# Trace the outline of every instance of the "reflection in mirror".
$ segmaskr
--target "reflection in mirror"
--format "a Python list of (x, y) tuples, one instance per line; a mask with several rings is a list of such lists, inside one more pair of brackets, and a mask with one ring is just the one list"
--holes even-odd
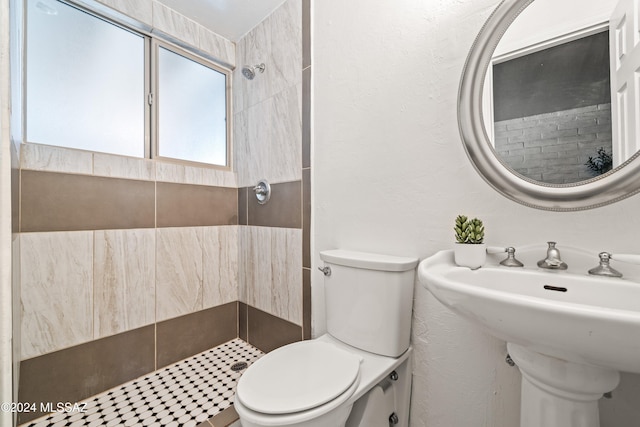
[(604, 173), (621, 164), (632, 153), (626, 153), (619, 138), (612, 140), (609, 21), (615, 5), (613, 1), (606, 0), (590, 5), (578, 0), (535, 0), (515, 20), (501, 39), (490, 62), (484, 89), (484, 107), (485, 126), (496, 153), (506, 165), (519, 174), (534, 181), (550, 184), (569, 184), (587, 180)]
[[(640, 99), (632, 95), (639, 92), (635, 70), (640, 69), (640, 48), (633, 49), (639, 45), (640, 21), (634, 8), (635, 0), (604, 0), (582, 2), (577, 0), (502, 0), (485, 23), (475, 40), (465, 63), (460, 83), (458, 105), (458, 123), (463, 144), (470, 161), (482, 178), (497, 191), (509, 199), (533, 208), (557, 211), (572, 211), (594, 208), (616, 202), (640, 192), (640, 147), (636, 146), (640, 133), (636, 128), (640, 125)], [(529, 54), (607, 31), (609, 32), (610, 68), (611, 90), (611, 130), (612, 152), (621, 158), (613, 159), (613, 169), (607, 173), (573, 183), (557, 184), (534, 180), (518, 173), (496, 154), (494, 133), (493, 84), (493, 62), (496, 57), (507, 61), (509, 52)], [(551, 90), (544, 86), (542, 93), (546, 99)], [(609, 156), (604, 146), (602, 152)]]

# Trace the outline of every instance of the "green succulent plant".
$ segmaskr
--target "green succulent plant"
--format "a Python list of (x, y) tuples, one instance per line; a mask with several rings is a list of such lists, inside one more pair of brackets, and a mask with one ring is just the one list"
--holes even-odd
[(468, 219), (468, 217), (464, 215), (458, 215), (455, 220), (454, 228), (456, 241), (459, 243), (474, 244), (481, 244), (484, 240), (484, 226), (482, 221), (478, 218)]
[(468, 235), (467, 228), (469, 222), (467, 217), (463, 215), (458, 215), (455, 220), (455, 224), (454, 228), (456, 241), (459, 243), (466, 243), (468, 239)]

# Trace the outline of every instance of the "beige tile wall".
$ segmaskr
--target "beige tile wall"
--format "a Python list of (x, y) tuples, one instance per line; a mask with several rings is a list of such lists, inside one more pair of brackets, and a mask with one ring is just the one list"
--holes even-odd
[(155, 323), (156, 287), (156, 232), (152, 229), (108, 230), (94, 232), (93, 286), (94, 294), (94, 338), (100, 338)]
[(158, 320), (164, 320), (197, 311), (202, 309), (203, 300), (202, 277), (203, 270), (202, 243), (202, 228), (175, 228), (157, 229), (158, 240), (157, 248), (157, 302), (156, 315)]
[(241, 297), (241, 301), (261, 310), (287, 320), (298, 325), (302, 325), (302, 230), (285, 228), (248, 226), (241, 226), (239, 232), (241, 245), (240, 264), (244, 266), (239, 273), (244, 290)]
[[(302, 159), (302, 2), (298, 0), (288, 0), (236, 44), (238, 66), (234, 73), (234, 138), (235, 168), (238, 173), (238, 187), (254, 185), (260, 178), (267, 178), (271, 183), (301, 180)], [(253, 65), (265, 62), (265, 71), (249, 81), (240, 74), (241, 64)]]
[(71, 232), (27, 233), (21, 235), (20, 256), (21, 260), (22, 342), (22, 358), (24, 359), (81, 343), (93, 339), (93, 291), (92, 287), (93, 247), (93, 232), (89, 231)]
[(238, 279), (239, 263), (238, 226), (229, 226), (227, 227), (204, 227), (203, 233), (203, 309), (209, 308), (238, 300)]
[(47, 172), (59, 172), (117, 178), (176, 183), (236, 188), (236, 173), (232, 171), (169, 162), (121, 156), (36, 144), (22, 144), (20, 160), (22, 170), (31, 170)]
[(20, 249), (22, 288), (22, 359), (29, 358), (179, 316), (222, 305), (238, 299), (238, 226), (213, 226), (148, 229), (22, 233)]

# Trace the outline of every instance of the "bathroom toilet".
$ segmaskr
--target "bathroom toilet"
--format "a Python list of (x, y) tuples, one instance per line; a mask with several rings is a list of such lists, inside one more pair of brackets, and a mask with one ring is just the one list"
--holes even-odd
[(298, 427), (386, 427), (390, 425), (407, 426), (411, 383), (411, 359), (410, 332), (415, 269), (418, 259), (340, 250), (328, 250), (320, 253), (320, 257), (325, 263), (325, 306), (327, 322), (327, 334), (313, 340), (298, 342), (281, 347), (265, 355), (247, 369), (238, 382), (234, 405), (243, 427), (289, 426)]

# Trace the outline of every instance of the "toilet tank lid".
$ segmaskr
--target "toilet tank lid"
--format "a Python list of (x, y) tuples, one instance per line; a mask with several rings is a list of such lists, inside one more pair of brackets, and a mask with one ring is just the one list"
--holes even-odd
[(414, 269), (417, 266), (419, 259), (410, 257), (402, 257), (338, 249), (320, 251), (320, 258), (327, 263), (357, 268), (385, 271), (398, 272)]

